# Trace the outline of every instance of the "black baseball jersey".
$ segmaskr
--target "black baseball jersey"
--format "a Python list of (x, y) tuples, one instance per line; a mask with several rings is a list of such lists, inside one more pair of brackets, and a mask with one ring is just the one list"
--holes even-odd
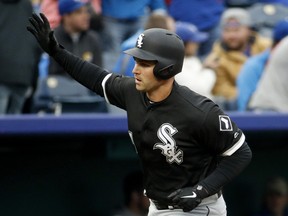
[(143, 167), (146, 192), (149, 198), (155, 194), (165, 196), (175, 190), (181, 188), (189, 186), (193, 186), (212, 172), (216, 168), (218, 156), (228, 156), (233, 154), (236, 150), (240, 148), (245, 141), (245, 136), (232, 120), (211, 100), (192, 91), (186, 87), (178, 85), (175, 81), (171, 94), (163, 101), (156, 103), (149, 101), (144, 92), (139, 92), (135, 87), (135, 82), (134, 78), (128, 77), (121, 77), (110, 74), (103, 79), (102, 85), (105, 98), (110, 103), (126, 110), (127, 110), (129, 134), (141, 161)]
[[(249, 162), (251, 158), (251, 152), (245, 141), (245, 136), (232, 120), (211, 100), (192, 91), (186, 87), (174, 83), (172, 91), (166, 99), (158, 103), (154, 103), (148, 100), (145, 93), (137, 90), (135, 86), (135, 79), (131, 77), (124, 77), (109, 73), (100, 67), (86, 62), (63, 49), (58, 51), (53, 57), (76, 80), (105, 98), (110, 103), (127, 110), (129, 134), (141, 161), (144, 173), (144, 183), (148, 197), (157, 200), (164, 198), (169, 194), (177, 189), (192, 186), (200, 182), (206, 186), (210, 195), (219, 191), (224, 184), (239, 173)], [(219, 166), (217, 167), (218, 159), (220, 159)]]

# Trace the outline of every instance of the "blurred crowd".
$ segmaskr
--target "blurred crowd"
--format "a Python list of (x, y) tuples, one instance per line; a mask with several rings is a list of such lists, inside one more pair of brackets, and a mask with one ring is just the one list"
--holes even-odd
[(183, 39), (185, 46), (185, 57), (182, 72), (175, 77), (176, 81), (213, 100), (226, 111), (265, 111), (284, 112), (288, 111), (288, 90), (286, 69), (288, 65), (285, 54), (288, 50), (288, 0), (204, 0), (200, 1), (182, 0), (31, 0), (0, 0), (0, 38), (2, 42), (0, 61), (1, 68), (0, 79), (0, 114), (40, 113), (87, 112), (123, 112), (106, 104), (104, 100), (71, 79), (56, 62), (40, 49), (32, 37), (26, 30), (28, 19), (32, 13), (44, 13), (47, 17), (59, 43), (74, 54), (109, 71), (126, 76), (132, 76), (134, 60), (122, 52), (134, 46), (138, 35), (144, 30), (150, 28), (164, 28), (175, 32)]

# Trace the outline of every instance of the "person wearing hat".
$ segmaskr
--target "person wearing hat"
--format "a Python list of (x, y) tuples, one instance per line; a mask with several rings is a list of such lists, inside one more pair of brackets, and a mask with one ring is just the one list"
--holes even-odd
[(208, 39), (208, 34), (204, 32), (200, 32), (195, 25), (191, 24), (192, 23), (178, 21), (176, 24), (176, 32), (182, 39), (184, 43), (185, 49), (185, 55), (183, 65), (182, 72), (176, 75), (175, 79), (180, 85), (184, 85), (188, 87), (192, 90), (196, 92), (212, 99), (211, 91), (216, 79), (215, 73), (211, 69), (203, 67), (201, 60), (197, 57), (197, 53), (200, 43), (201, 43)]
[[(61, 21), (61, 16), (59, 12), (58, 1), (59, 0), (42, 0), (40, 6), (40, 11), (45, 14), (45, 15), (49, 21), (52, 29), (54, 29), (60, 25)], [(90, 12), (92, 16), (91, 19), (92, 17), (91, 23), (93, 19), (93, 15), (95, 15), (96, 16), (101, 14), (101, 0), (81, 0), (84, 2), (90, 5)]]
[(229, 8), (223, 14), (220, 21), (221, 31), (221, 36), (217, 42), (215, 42), (213, 49), (205, 60), (205, 66), (212, 68), (215, 71), (217, 79), (213, 88), (212, 93), (216, 102), (226, 110), (236, 110), (236, 98), (237, 94), (236, 79), (242, 66), (248, 57), (261, 53), (271, 45), (271, 40), (268, 38), (264, 38), (254, 31), (253, 31), (251, 19), (249, 14), (245, 9), (239, 8)]
[(255, 91), (258, 83), (260, 79), (268, 61), (271, 53), (281, 40), (288, 35), (288, 19), (283, 19), (277, 23), (274, 27), (272, 35), (273, 35), (273, 42), (272, 46), (263, 52), (257, 55), (250, 57), (244, 64), (238, 76), (236, 81), (238, 93), (237, 98), (237, 105), (238, 111), (244, 111), (249, 110), (248, 105), (250, 99), (252, 95)]
[[(90, 16), (88, 4), (83, 1), (79, 0), (58, 0), (58, 9), (61, 16), (61, 22), (59, 26), (54, 29), (54, 34), (58, 39), (59, 43), (72, 53), (77, 56), (88, 62), (102, 66), (102, 50), (100, 37), (96, 31), (90, 29)], [(47, 80), (51, 75), (57, 75), (65, 78), (70, 82), (74, 81), (64, 70), (53, 58), (49, 57), (48, 70)], [(99, 97), (100, 101), (101, 101), (104, 112), (107, 110), (105, 101)], [(90, 95), (90, 90), (87, 89), (87, 94)], [(101, 110), (102, 113), (102, 107)]]
[[(61, 16), (61, 24), (54, 30), (60, 44), (64, 46), (69, 51), (87, 61), (98, 65), (102, 65), (102, 53), (101, 49), (100, 38), (98, 34), (94, 31), (90, 30), (90, 16), (87, 5), (83, 2), (79, 0), (59, 0), (58, 3), (59, 12)], [(49, 70), (49, 74), (66, 75), (62, 67), (59, 66), (54, 60), (50, 58)]]

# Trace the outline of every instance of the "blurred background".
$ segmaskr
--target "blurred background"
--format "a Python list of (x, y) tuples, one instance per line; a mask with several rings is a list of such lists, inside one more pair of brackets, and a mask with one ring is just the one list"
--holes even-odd
[(142, 169), (128, 134), (125, 111), (109, 105), (103, 99), (70, 78), (47, 54), (43, 53), (33, 37), (27, 31), (28, 19), (33, 11), (37, 13), (42, 12), (47, 16), (58, 40), (66, 49), (87, 61), (124, 76), (132, 76), (133, 60), (121, 51), (134, 46), (140, 32), (151, 27), (165, 28), (175, 32), (183, 39), (185, 46), (185, 58), (182, 72), (176, 76), (176, 81), (214, 100), (244, 132), (247, 141), (253, 152), (252, 162), (240, 175), (225, 187), (223, 191), (229, 214), (234, 216), (287, 215), (288, 143), (288, 87), (287, 83), (288, 21), (288, 0), (133, 0), (0, 0), (0, 192), (0, 215), (7, 216), (27, 215), (32, 216), (103, 216), (124, 215), (129, 206), (136, 206), (143, 216), (147, 208), (144, 198), (138, 193), (143, 187), (139, 176), (130, 175), (138, 172)]

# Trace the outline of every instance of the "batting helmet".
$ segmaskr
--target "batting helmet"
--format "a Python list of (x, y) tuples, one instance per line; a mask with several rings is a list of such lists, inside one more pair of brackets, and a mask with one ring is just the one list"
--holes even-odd
[(183, 63), (184, 55), (184, 44), (181, 38), (175, 33), (165, 29), (157, 28), (146, 29), (142, 34), (141, 33), (138, 37), (135, 47), (130, 49), (123, 52), (127, 54), (140, 59), (145, 60), (157, 61), (156, 65), (154, 68), (153, 72), (156, 77), (160, 79), (168, 79), (181, 72)]

